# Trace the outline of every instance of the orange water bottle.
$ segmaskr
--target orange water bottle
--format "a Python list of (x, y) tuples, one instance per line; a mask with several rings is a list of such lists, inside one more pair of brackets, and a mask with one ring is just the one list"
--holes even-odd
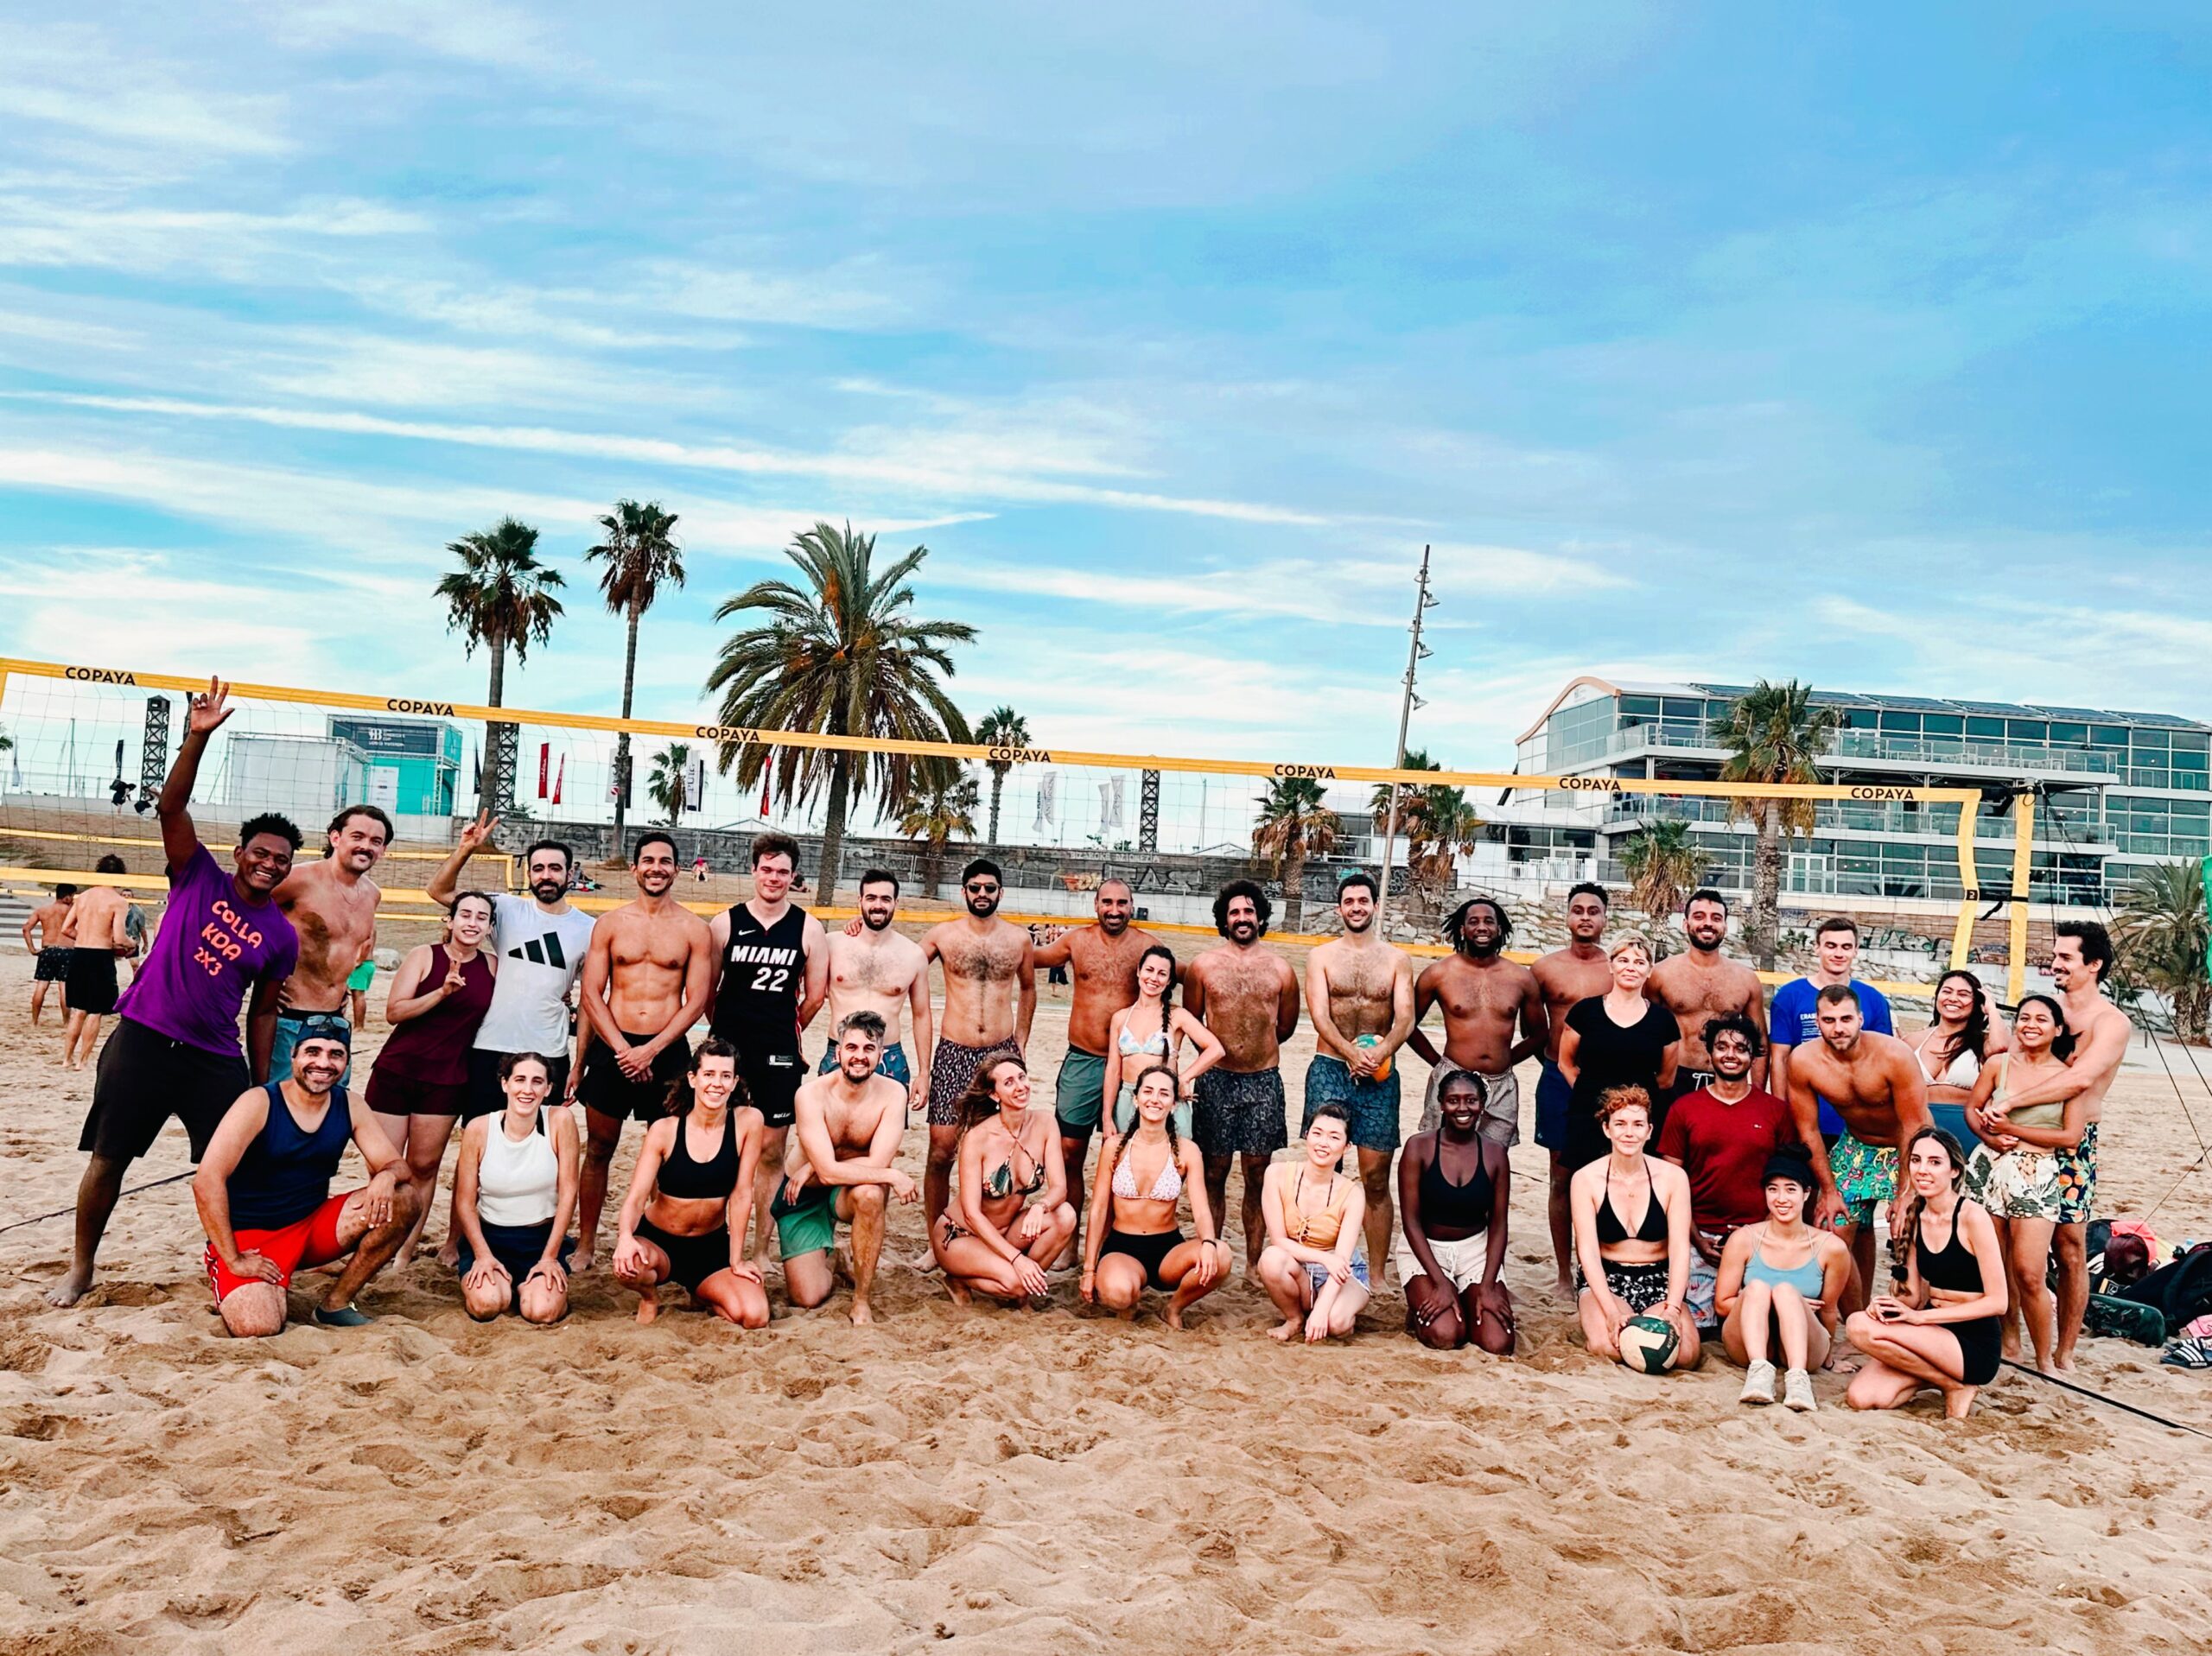
[[(1389, 1079), (1392, 1069), (1392, 1059), (1386, 1057), (1376, 1068), (1372, 1074), (1372, 1079), (1378, 1082)], [(1381, 1037), (1368, 1032), (1357, 1037), (1353, 1044), (1361, 1048), (1371, 1048), (1381, 1044)]]

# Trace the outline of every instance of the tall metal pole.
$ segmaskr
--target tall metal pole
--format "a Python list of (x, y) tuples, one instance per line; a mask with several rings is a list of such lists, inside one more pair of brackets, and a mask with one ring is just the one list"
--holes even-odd
[[(1394, 769), (1403, 769), (1410, 715), (1416, 706), (1424, 705), (1414, 691), (1419, 662), (1430, 652), (1421, 643), (1426, 610), (1436, 602), (1428, 587), (1431, 548), (1425, 544), (1417, 584), (1417, 596), (1410, 628), (1411, 642), (1406, 671)], [(1400, 784), (1394, 781), (1389, 787), (1385, 835), (1382, 856), (1381, 891), (1378, 905), (1384, 919), (1383, 931), (1386, 937), (1391, 874), (1399, 818)]]

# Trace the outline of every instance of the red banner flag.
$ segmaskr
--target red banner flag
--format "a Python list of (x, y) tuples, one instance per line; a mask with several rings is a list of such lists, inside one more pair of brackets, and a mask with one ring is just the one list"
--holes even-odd
[(542, 800), (547, 798), (548, 781), (550, 768), (550, 743), (541, 743), (540, 762), (537, 788), (537, 797)]
[(562, 757), (553, 785), (550, 803), (555, 805), (559, 805), (562, 802), (562, 793), (565, 773), (565, 752)]
[(764, 769), (763, 787), (760, 814), (764, 822), (771, 820), (772, 802), (771, 797), (772, 777)]

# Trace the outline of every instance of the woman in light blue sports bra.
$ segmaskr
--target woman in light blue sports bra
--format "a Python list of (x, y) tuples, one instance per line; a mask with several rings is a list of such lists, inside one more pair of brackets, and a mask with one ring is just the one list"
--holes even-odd
[[(1196, 1017), (1173, 1004), (1178, 973), (1176, 958), (1166, 946), (1154, 943), (1141, 957), (1137, 975), (1138, 1000), (1114, 1015), (1109, 1026), (1102, 1104), (1113, 1134), (1126, 1135), (1135, 1120), (1134, 1082), (1147, 1067), (1164, 1063), (1178, 1073), (1179, 1101), (1173, 1113), (1177, 1133), (1190, 1137), (1192, 1083), (1223, 1056), (1223, 1044)], [(1197, 1048), (1197, 1056), (1186, 1070), (1176, 1063), (1175, 1054), (1186, 1039)]]
[(1787, 1366), (1783, 1400), (1791, 1408), (1807, 1412), (1815, 1407), (1808, 1372), (1826, 1364), (1836, 1325), (1838, 1301), (1850, 1275), (1850, 1251), (1834, 1234), (1807, 1224), (1804, 1215), (1816, 1188), (1809, 1161), (1802, 1151), (1788, 1146), (1770, 1155), (1762, 1176), (1770, 1217), (1737, 1229), (1725, 1244), (1716, 1281), (1715, 1308), (1723, 1317), (1722, 1342), (1730, 1356), (1748, 1370), (1740, 1401), (1764, 1405), (1774, 1401), (1776, 1371), (1770, 1355), (1778, 1344)]

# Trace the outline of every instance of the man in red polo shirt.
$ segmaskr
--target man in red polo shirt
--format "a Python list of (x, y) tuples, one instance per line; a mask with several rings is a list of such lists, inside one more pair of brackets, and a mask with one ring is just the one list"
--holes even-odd
[(1656, 1154), (1685, 1168), (1692, 1188), (1693, 1253), (1686, 1309), (1701, 1330), (1719, 1325), (1713, 1310), (1717, 1271), (1723, 1244), (1733, 1229), (1766, 1218), (1763, 1169), (1777, 1147), (1796, 1143), (1798, 1137), (1785, 1101), (1751, 1082), (1751, 1071), (1764, 1044), (1755, 1024), (1744, 1013), (1735, 1012), (1707, 1021), (1702, 1035), (1715, 1079), (1677, 1101), (1669, 1109), (1657, 1141)]

